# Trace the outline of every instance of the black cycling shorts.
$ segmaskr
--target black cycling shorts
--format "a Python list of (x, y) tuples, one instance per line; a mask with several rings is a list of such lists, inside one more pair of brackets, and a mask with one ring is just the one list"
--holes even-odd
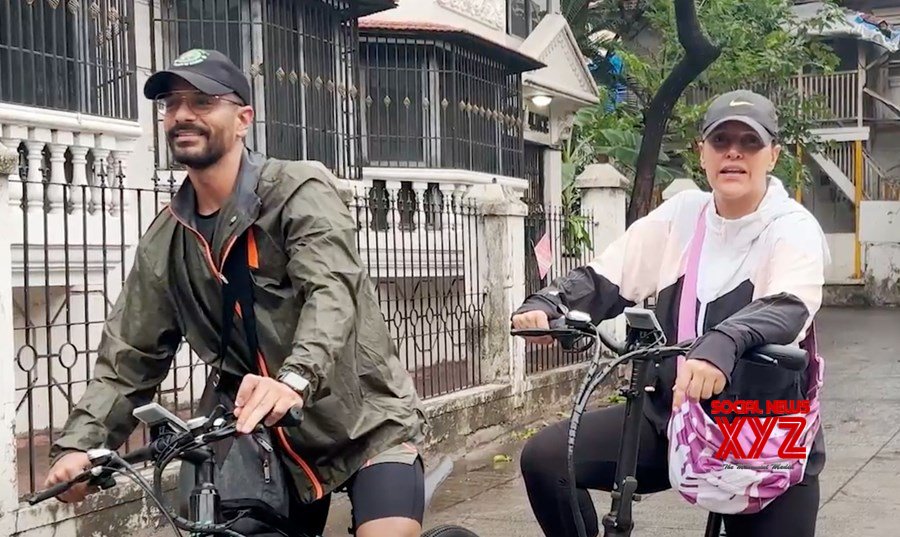
[[(354, 529), (370, 521), (383, 518), (396, 517), (410, 518), (422, 523), (424, 515), (424, 472), (421, 457), (413, 464), (387, 462), (379, 463), (364, 467), (347, 483), (347, 487), (352, 507), (352, 523)], [(330, 494), (311, 504), (302, 504), (297, 502), (292, 506), (290, 515), (292, 529), (300, 535), (320, 535), (324, 532), (330, 505)]]

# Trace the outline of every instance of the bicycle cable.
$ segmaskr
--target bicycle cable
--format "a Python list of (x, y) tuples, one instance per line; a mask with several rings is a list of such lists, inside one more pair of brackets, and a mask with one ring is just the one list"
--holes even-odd
[(570, 505), (579, 537), (588, 537), (579, 505), (574, 465), (574, 450), (580, 419), (585, 410), (591, 394), (608, 376), (614, 369), (629, 359), (629, 355), (624, 356), (607, 363), (605, 369), (598, 371), (600, 367), (600, 340), (599, 327), (594, 336), (597, 350), (577, 396), (570, 423), (567, 441), (567, 465), (570, 499)]
[(160, 510), (173, 530), (175, 537), (182, 537), (178, 527), (163, 507), (162, 503), (153, 492), (152, 488), (134, 467), (114, 452), (110, 460), (122, 467), (104, 466), (99, 467), (102, 471), (112, 473), (110, 474), (118, 473), (130, 479), (134, 482), (150, 497)]

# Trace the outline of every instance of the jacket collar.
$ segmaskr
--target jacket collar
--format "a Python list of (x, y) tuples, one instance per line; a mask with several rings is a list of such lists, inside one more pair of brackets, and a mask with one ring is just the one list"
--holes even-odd
[[(266, 159), (263, 155), (251, 152), (245, 148), (234, 189), (220, 210), (217, 219), (214, 242), (210, 247), (218, 260), (221, 256), (223, 247), (230, 242), (232, 237), (241, 235), (258, 217), (261, 201), (256, 191), (261, 171)], [(173, 197), (170, 208), (178, 221), (197, 233), (196, 202), (196, 192), (190, 179), (187, 178)]]

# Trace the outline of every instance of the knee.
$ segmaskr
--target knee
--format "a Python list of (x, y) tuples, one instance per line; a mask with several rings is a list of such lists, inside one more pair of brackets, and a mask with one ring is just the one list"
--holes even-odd
[(531, 482), (551, 480), (556, 481), (564, 479), (566, 471), (566, 454), (565, 443), (556, 435), (551, 434), (550, 430), (545, 429), (529, 439), (523, 447), (520, 457), (520, 470), (526, 482)]

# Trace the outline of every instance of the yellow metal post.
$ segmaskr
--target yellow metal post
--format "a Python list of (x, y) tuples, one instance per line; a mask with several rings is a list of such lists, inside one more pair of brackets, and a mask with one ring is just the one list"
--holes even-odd
[(855, 195), (854, 205), (855, 211), (855, 217), (854, 266), (854, 277), (859, 280), (862, 276), (861, 269), (860, 217), (860, 207), (863, 196), (863, 148), (861, 139), (855, 141), (854, 164), (854, 173)]

